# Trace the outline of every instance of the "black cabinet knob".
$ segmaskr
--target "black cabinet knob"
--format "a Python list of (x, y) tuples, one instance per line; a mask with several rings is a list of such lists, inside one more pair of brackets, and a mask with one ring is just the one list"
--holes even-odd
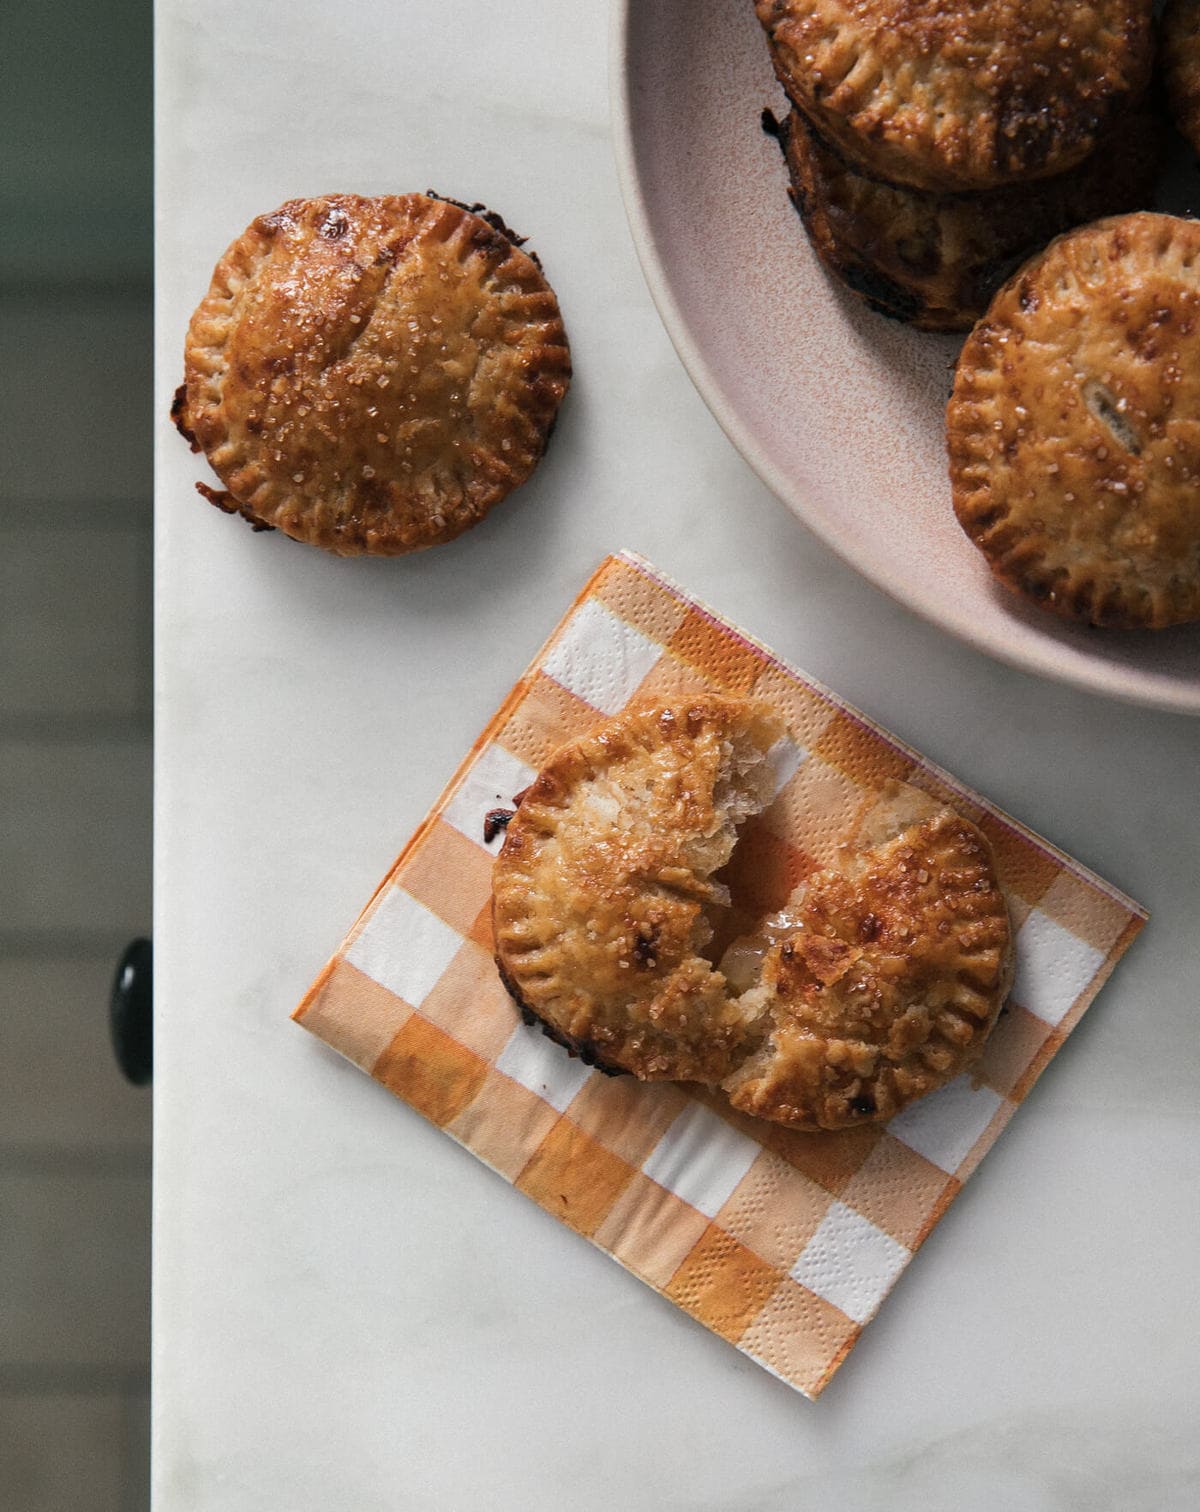
[(118, 964), (110, 995), (110, 1033), (117, 1062), (124, 1076), (135, 1085), (140, 1086), (151, 1082), (153, 1066), (153, 1010), (152, 941), (145, 938), (137, 938), (128, 945)]

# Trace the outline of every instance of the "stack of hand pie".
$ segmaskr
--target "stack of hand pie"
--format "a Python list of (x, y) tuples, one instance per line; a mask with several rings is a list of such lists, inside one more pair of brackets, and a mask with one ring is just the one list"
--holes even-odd
[[(793, 105), (785, 124), (769, 123), (785, 149), (795, 202), (824, 263), (875, 310), (929, 330), (972, 330), (959, 358), (946, 422), (953, 502), (959, 522), (1003, 586), (1061, 617), (1104, 628), (1159, 629), (1200, 619), (1200, 446), (1196, 357), (1200, 349), (1200, 221), (1147, 212), (1164, 150), (1164, 127), (1146, 99), (1153, 59), (1152, 5), (1147, 0), (756, 0), (777, 73)], [(1162, 68), (1169, 111), (1193, 149), (1200, 148), (1200, 0), (1169, 0), (1163, 23)]]
[(1073, 225), (1148, 205), (1161, 152), (1159, 123), (1142, 103), (1153, 61), (1151, 0), (804, 0), (756, 0), (777, 74), (791, 101), (792, 113), (778, 131), (791, 172), (793, 197), (821, 257), (833, 272), (875, 309), (930, 330), (969, 330), (1001, 282), (1024, 258)]

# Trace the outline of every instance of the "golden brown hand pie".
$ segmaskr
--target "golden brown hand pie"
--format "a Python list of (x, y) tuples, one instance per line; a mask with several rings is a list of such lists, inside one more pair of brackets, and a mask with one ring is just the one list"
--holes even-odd
[(891, 181), (934, 190), (973, 190), (1062, 172), (1089, 155), (1126, 103), (1138, 97), (1150, 75), (1151, 0), (955, 0), (757, 0), (756, 10), (769, 39), (776, 71), (786, 91), (829, 141), (866, 172)]
[(707, 910), (728, 900), (726, 890), (713, 876), (733, 852), (738, 823), (770, 802), (772, 783), (768, 752), (785, 734), (781, 724), (755, 705), (706, 697), (675, 707), (631, 711), (557, 751), (522, 798), (493, 871), (493, 918), (497, 961), (506, 984), (521, 1007), (539, 1019), (554, 1038), (592, 1062), (650, 1079), (717, 1081), (729, 1071), (745, 1037), (744, 1014), (703, 952), (713, 933)]
[(863, 175), (824, 142), (799, 111), (793, 110), (779, 131), (791, 178), (791, 193), (816, 250), (830, 271), (878, 312), (928, 330), (967, 330), (981, 317), (997, 288), (1024, 258), (1070, 226), (1149, 204), (1163, 154), (1162, 122), (1145, 110), (1135, 110), (1089, 158), (1064, 174), (1025, 185), (1004, 187), (971, 195), (945, 194), (887, 184)]
[(493, 917), (497, 964), (522, 1011), (568, 1049), (609, 1071), (626, 1070), (645, 1080), (674, 1079), (722, 1086), (738, 1109), (797, 1128), (834, 1128), (885, 1117), (964, 1070), (979, 1053), (1007, 992), (1010, 972), (1010, 927), (986, 842), (977, 828), (917, 790), (893, 784), (868, 808), (837, 867), (808, 878), (785, 910), (730, 946), (716, 969), (705, 954), (714, 934), (712, 913), (730, 900), (715, 875), (733, 852), (738, 824), (767, 805), (774, 787), (771, 754), (785, 734), (782, 725), (754, 704), (705, 697), (677, 707), (632, 710), (556, 753), (520, 802), (493, 874)]
[(1002, 583), (1060, 615), (1103, 626), (1155, 628), (1200, 618), (1200, 222), (1141, 212), (1081, 228), (1057, 239), (1004, 286), (962, 349), (947, 415), (951, 483), (957, 518)]
[(1173, 121), (1195, 152), (1200, 153), (1200, 0), (1168, 0), (1161, 21), (1160, 55), (1168, 103)]
[(570, 378), (570, 359), (557, 301), (536, 263), (498, 221), (444, 200), (415, 194), (370, 198), (344, 194), (293, 202), (255, 220), (219, 260), (207, 295), (192, 317), (185, 350), (185, 383), (172, 410), (180, 429), (207, 457), (227, 491), (200, 490), (231, 513), (342, 555), (407, 553), (455, 538), (528, 477), (539, 459)]
[(1011, 931), (987, 842), (975, 826), (916, 790), (895, 783), (884, 792), (836, 867), (807, 877), (792, 902), (753, 936), (732, 946), (721, 964), (732, 982), (758, 979), (738, 1001), (754, 1017), (760, 1044), (722, 1084), (732, 1104), (743, 1111), (802, 1129), (836, 1129), (866, 1120), (885, 1119), (969, 1068), (981, 1052), (1011, 985)]

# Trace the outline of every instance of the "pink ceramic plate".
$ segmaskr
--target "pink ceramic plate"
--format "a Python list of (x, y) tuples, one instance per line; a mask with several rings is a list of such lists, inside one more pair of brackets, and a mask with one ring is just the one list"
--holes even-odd
[(866, 309), (826, 279), (788, 199), (782, 154), (759, 126), (762, 107), (784, 108), (750, 0), (616, 0), (612, 85), (618, 163), (633, 236), (655, 301), (682, 360), (712, 412), (752, 467), (810, 528), (876, 585), (942, 628), (1006, 662), (1098, 692), (1168, 710), (1200, 713), (1200, 625), (1147, 634), (1093, 630), (1060, 622), (1000, 590), (953, 518), (946, 470), (942, 421), (959, 340), (911, 331)]

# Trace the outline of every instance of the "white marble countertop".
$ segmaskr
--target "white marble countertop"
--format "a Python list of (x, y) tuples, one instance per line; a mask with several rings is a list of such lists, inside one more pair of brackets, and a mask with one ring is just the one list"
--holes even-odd
[[(1200, 722), (1139, 711), (1028, 677), (947, 640), (868, 586), (800, 527), (742, 464), (692, 389), (650, 304), (627, 231), (610, 147), (605, 8), (550, 0), (370, 5), (361, 0), (159, 0), (158, 15), (157, 683), (154, 1476), (156, 1512), (326, 1512), (330, 1509), (779, 1509), (1193, 1509), (1200, 1501), (1200, 1292), (1200, 1015)], [(553, 1221), (418, 1116), (288, 1022), (290, 1011), (498, 701), (600, 557), (627, 545), (1147, 905), (1153, 921), (817, 1404), (807, 1403)], [(531, 238), (561, 296), (577, 375), (548, 457), (531, 483), (458, 544), (405, 561), (338, 561), (220, 515), (192, 492), (201, 469), (166, 422), (186, 324), (218, 254), (254, 215), (298, 194), (427, 188), (491, 204)]]

